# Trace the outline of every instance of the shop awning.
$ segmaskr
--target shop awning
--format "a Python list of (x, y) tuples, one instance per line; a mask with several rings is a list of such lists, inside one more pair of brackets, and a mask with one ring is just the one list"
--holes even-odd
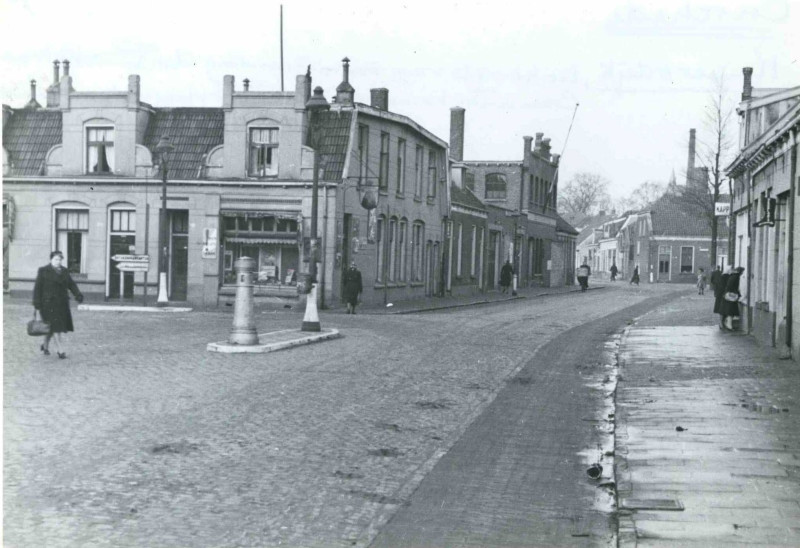
[(297, 246), (298, 243), (296, 235), (292, 235), (291, 237), (283, 238), (255, 237), (226, 237), (224, 242), (232, 243), (255, 244), (272, 244), (292, 246)]
[(268, 217), (280, 219), (297, 220), (300, 216), (299, 212), (276, 211), (256, 210), (220, 209), (220, 215), (225, 216), (248, 218), (261, 218)]

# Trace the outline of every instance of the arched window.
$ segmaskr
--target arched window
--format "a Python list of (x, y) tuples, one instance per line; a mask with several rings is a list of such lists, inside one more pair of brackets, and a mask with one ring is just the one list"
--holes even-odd
[(375, 278), (378, 283), (384, 283), (384, 273), (385, 251), (385, 235), (384, 235), (386, 224), (386, 220), (385, 216), (381, 215), (377, 218), (376, 229), (376, 243), (377, 251), (376, 274)]
[(422, 267), (423, 263), (423, 241), (425, 236), (424, 231), (424, 223), (421, 221), (415, 221), (413, 224), (411, 246), (412, 246), (411, 259), (411, 282), (420, 282), (423, 278), (423, 271)]
[(402, 218), (399, 223), (397, 246), (399, 256), (397, 262), (398, 273), (396, 277), (397, 281), (402, 282), (406, 282), (406, 265), (407, 259), (406, 255), (407, 227), (408, 222), (406, 218)]
[(507, 187), (506, 175), (499, 173), (491, 173), (486, 175), (485, 182), (485, 197), (488, 199), (506, 199)]

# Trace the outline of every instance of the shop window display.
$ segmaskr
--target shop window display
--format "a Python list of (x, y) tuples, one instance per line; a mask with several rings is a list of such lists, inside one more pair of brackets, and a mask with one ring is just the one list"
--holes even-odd
[(297, 216), (281, 215), (270, 215), (257, 213), (245, 215), (229, 215), (223, 216), (222, 224), (224, 228), (223, 255), (223, 284), (236, 284), (236, 278), (233, 265), (238, 258), (245, 256), (253, 258), (257, 266), (255, 281), (256, 286), (273, 286), (296, 285), (300, 262), (299, 242), (302, 241), (300, 234), (300, 225)]

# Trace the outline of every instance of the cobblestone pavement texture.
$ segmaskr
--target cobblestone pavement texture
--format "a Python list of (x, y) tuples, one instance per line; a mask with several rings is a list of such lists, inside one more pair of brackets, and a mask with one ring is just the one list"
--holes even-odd
[[(423, 477), (543, 343), (573, 327), (679, 287), (619, 287), (612, 290), (543, 297), (450, 312), (394, 316), (320, 314), (322, 325), (339, 328), (345, 338), (271, 354), (233, 356), (206, 352), (206, 343), (226, 337), (233, 317), (230, 312), (197, 311), (170, 315), (75, 311), (76, 333), (68, 336), (67, 361), (37, 351), (40, 340), (24, 335), (31, 304), (14, 298), (4, 300), (4, 540), (6, 546), (364, 546), (408, 499)], [(303, 316), (293, 310), (258, 313), (258, 332), (295, 328)]]
[[(613, 408), (613, 382), (616, 366), (616, 346), (606, 342), (632, 318), (656, 306), (651, 299), (563, 332), (539, 348), (534, 357), (524, 365), (424, 480), (408, 502), (381, 531), (372, 546), (376, 548), (473, 546), (478, 547), (515, 546), (615, 546), (616, 525), (613, 512), (614, 494), (611, 476), (590, 479), (586, 471), (592, 463), (605, 463), (609, 472), (613, 470), (613, 458), (604, 459), (605, 446), (613, 448), (613, 416), (604, 410)], [(675, 295), (666, 295), (656, 302), (675, 299)]]
[(650, 510), (620, 511), (620, 546), (718, 546), (737, 545), (800, 546), (800, 422), (796, 419), (800, 408), (800, 367), (795, 361), (779, 359), (775, 349), (761, 346), (746, 335), (721, 331), (710, 311), (714, 304), (709, 296), (689, 295), (641, 317), (623, 338), (617, 400), (617, 474), (619, 499), (643, 499), (647, 506), (661, 506), (660, 500), (677, 500), (685, 507), (683, 511)]

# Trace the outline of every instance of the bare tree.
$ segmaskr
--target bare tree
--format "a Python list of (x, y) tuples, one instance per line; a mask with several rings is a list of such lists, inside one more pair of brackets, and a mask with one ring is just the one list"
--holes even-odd
[(560, 189), (559, 203), (564, 213), (572, 215), (589, 215), (594, 214), (598, 211), (610, 207), (611, 201), (608, 191), (609, 181), (598, 174), (586, 172), (578, 172)]
[[(687, 184), (682, 198), (697, 209), (709, 223), (711, 230), (711, 265), (717, 265), (717, 243), (719, 231), (719, 219), (715, 214), (715, 205), (722, 194), (722, 185), (727, 179), (724, 173), (724, 168), (729, 162), (733, 145), (731, 124), (734, 108), (730, 100), (726, 95), (724, 76), (720, 76), (716, 80), (705, 109), (703, 125), (704, 130), (698, 140), (697, 160), (700, 166), (691, 173), (687, 173)], [(733, 258), (729, 248), (728, 257), (729, 265)]]
[(666, 184), (654, 181), (645, 181), (638, 186), (628, 197), (622, 199), (618, 201), (620, 211), (637, 210), (641, 210), (646, 208), (653, 203), (665, 193), (667, 188)]

